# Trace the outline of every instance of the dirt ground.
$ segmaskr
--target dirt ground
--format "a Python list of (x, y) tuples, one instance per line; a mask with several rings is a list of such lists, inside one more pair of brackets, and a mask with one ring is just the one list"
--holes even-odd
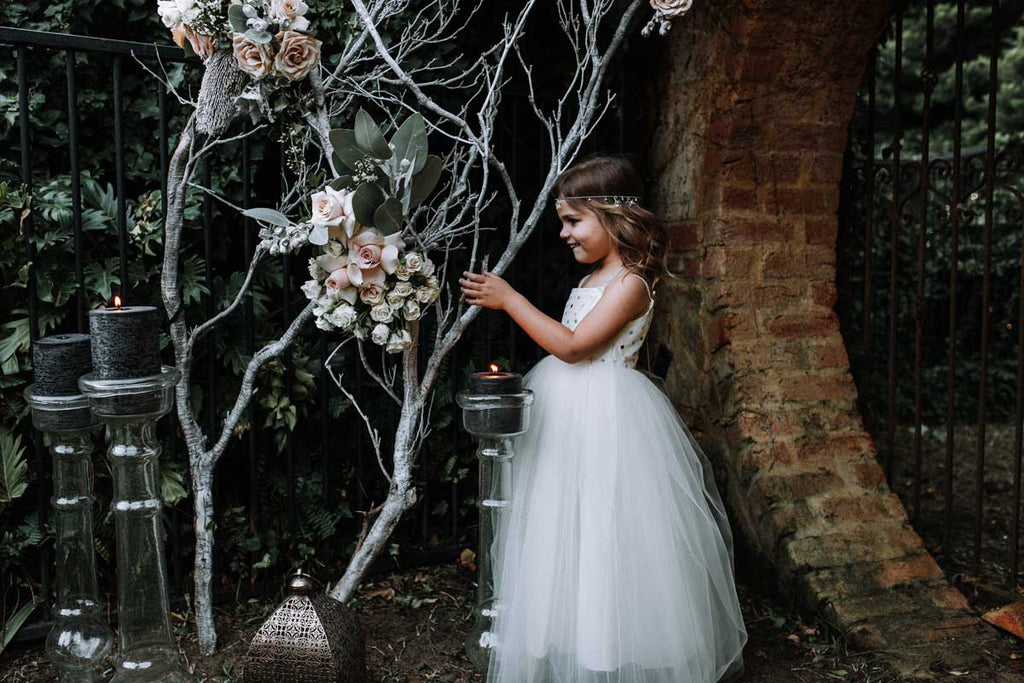
[[(473, 622), (474, 576), (456, 562), (382, 575), (364, 585), (353, 605), (358, 609), (367, 632), (367, 652), (370, 680), (388, 683), (432, 681), (455, 682), (484, 681), (483, 674), (474, 670), (464, 654), (463, 642)], [(844, 636), (816, 620), (806, 619), (744, 585), (738, 587), (750, 639), (745, 650), (746, 669), (739, 682), (800, 683), (815, 681), (839, 681), (885, 683), (899, 680), (880, 652), (856, 653), (849, 650)], [(244, 655), (251, 637), (276, 605), (268, 601), (252, 601), (221, 608), (217, 615), (220, 649), (213, 657), (199, 658), (186, 615), (175, 615), (177, 635), (183, 652), (198, 681), (224, 683), (241, 681)], [(32, 683), (55, 680), (55, 672), (43, 656), (42, 642), (13, 645), (0, 657), (0, 683)], [(947, 672), (937, 670), (935, 680), (1001, 682), (1024, 681), (1024, 642), (1007, 662), (994, 662), (983, 670)], [(108, 681), (114, 672), (108, 661), (103, 678)]]

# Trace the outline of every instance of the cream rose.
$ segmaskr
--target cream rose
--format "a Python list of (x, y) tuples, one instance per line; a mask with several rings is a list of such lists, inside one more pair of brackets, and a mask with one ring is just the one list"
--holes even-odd
[(401, 281), (407, 281), (410, 279), (411, 275), (406, 265), (402, 263), (396, 263), (394, 275)]
[(371, 308), (370, 315), (371, 319), (377, 322), (388, 323), (392, 321), (393, 317), (393, 313), (391, 307), (386, 303), (382, 303)]
[(693, 0), (650, 0), (650, 4), (652, 8), (659, 12), (667, 18), (674, 18), (682, 15), (691, 8)]
[(411, 345), (411, 334), (406, 330), (402, 330), (401, 333), (393, 333), (386, 346), (386, 351), (390, 353), (397, 353), (402, 351)]
[(382, 346), (386, 344), (391, 334), (389, 327), (384, 323), (378, 323), (372, 330), (370, 335), (373, 342)]
[(321, 41), (305, 34), (294, 31), (282, 31), (277, 34), (276, 38), (280, 46), (275, 58), (275, 70), (282, 76), (293, 81), (302, 80), (319, 62)]
[(242, 34), (237, 32), (232, 34), (233, 53), (240, 69), (258, 81), (269, 74), (273, 65), (273, 58), (272, 47), (268, 44), (259, 44), (248, 39)]
[(432, 289), (426, 286), (422, 286), (415, 289), (415, 298), (417, 302), (422, 303), (426, 303), (431, 301), (432, 293)]
[(385, 298), (385, 290), (380, 284), (374, 283), (368, 283), (360, 291), (360, 299), (365, 303), (371, 306), (374, 306), (383, 302)]
[(298, 17), (305, 15), (308, 10), (308, 4), (302, 0), (272, 0), (268, 17), (278, 22), (286, 20), (292, 20)]
[(387, 293), (386, 301), (393, 310), (397, 310), (402, 308), (406, 299), (394, 290)]
[(421, 274), (428, 277), (434, 273), (435, 269), (435, 264), (428, 258), (424, 258), (423, 263), (420, 270)]
[(408, 282), (399, 282), (393, 287), (393, 291), (397, 294), (402, 297), (407, 297), (414, 293), (414, 288), (412, 284)]
[(405, 263), (410, 273), (415, 273), (421, 271), (423, 264), (423, 258), (416, 252), (408, 252), (405, 257)]
[(413, 321), (418, 320), (421, 316), (421, 310), (419, 304), (413, 300), (407, 300), (404, 305), (404, 317), (408, 320)]

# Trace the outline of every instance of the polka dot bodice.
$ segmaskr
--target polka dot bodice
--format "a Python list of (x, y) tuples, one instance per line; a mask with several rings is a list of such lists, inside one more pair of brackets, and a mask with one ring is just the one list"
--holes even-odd
[[(631, 321), (603, 348), (590, 357), (588, 361), (611, 363), (631, 368), (635, 368), (640, 351), (653, 317), (653, 309), (654, 301), (652, 297), (646, 313)], [(604, 286), (598, 287), (576, 287), (571, 291), (562, 316), (561, 323), (573, 331), (581, 320), (590, 312), (600, 299), (604, 291)]]

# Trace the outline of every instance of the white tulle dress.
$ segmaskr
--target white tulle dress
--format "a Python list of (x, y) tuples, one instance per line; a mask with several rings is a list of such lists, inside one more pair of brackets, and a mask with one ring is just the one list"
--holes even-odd
[[(524, 386), (535, 394), (529, 431), (516, 438), (510, 510), (500, 518), (494, 544), (496, 606), (487, 682), (492, 683), (701, 683), (735, 679), (742, 669), (742, 652), (747, 636), (736, 594), (731, 530), (708, 461), (665, 393), (634, 365), (653, 314), (653, 297), (646, 313), (628, 324), (604, 349), (588, 360), (569, 365), (549, 354), (524, 376)], [(573, 330), (603, 295), (603, 287), (575, 287), (566, 304), (561, 322)]]

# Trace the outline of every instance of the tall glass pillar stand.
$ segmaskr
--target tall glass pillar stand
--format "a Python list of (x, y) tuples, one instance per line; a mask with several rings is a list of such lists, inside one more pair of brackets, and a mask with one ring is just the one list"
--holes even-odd
[(107, 453), (113, 477), (113, 515), (115, 520), (118, 581), (118, 654), (115, 660), (114, 683), (160, 682), (171, 683), (194, 681), (186, 669), (172, 636), (167, 586), (159, 466), (160, 446), (155, 437), (156, 421), (171, 410), (174, 387), (180, 375), (176, 369), (164, 366), (160, 375), (124, 380), (99, 380), (91, 373), (80, 378), (80, 386), (89, 399), (93, 414), (110, 428), (110, 442)]
[(46, 434), (53, 460), (53, 496), (51, 500), (54, 514), (56, 570), (56, 598), (52, 610), (54, 625), (48, 635), (45, 650), (47, 657), (58, 671), (61, 683), (89, 683), (100, 679), (96, 668), (112, 648), (113, 634), (104, 616), (103, 606), (98, 599), (93, 527), (93, 440), (96, 430), (86, 397), (82, 395), (64, 396), (47, 396), (38, 394), (35, 385), (26, 388), (25, 397), (32, 411), (34, 427)]
[(529, 408), (534, 399), (533, 392), (528, 390), (517, 394), (488, 395), (476, 394), (467, 391), (459, 392), (456, 397), (457, 403), (463, 410), (463, 427), (478, 440), (479, 485), (476, 505), (479, 512), (477, 566), (477, 601), (475, 611), (476, 621), (465, 643), (466, 654), (478, 670), (486, 670), (492, 649), (500, 646), (494, 632), (495, 619), (500, 619), (501, 605), (495, 598), (500, 592), (500, 575), (495, 572), (496, 561), (500, 561), (496, 551), (500, 550), (499, 534), (510, 513), (514, 454), (512, 437), (525, 433), (529, 426)]

